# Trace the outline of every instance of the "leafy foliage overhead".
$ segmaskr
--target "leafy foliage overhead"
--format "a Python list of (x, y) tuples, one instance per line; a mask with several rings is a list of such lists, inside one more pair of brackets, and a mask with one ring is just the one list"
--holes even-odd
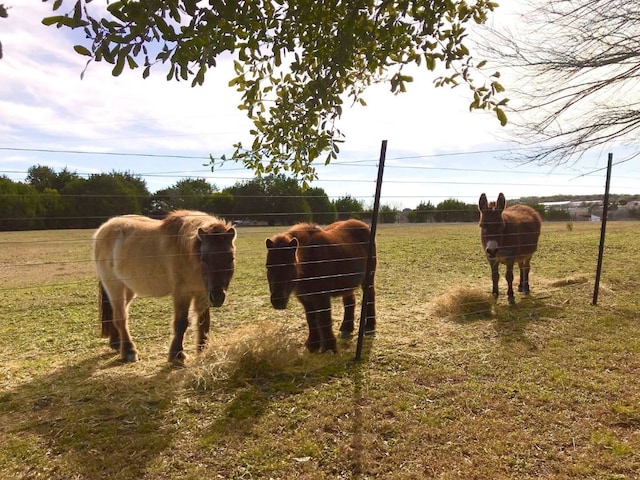
[[(507, 123), (503, 109), (506, 99), (498, 100), (495, 95), (502, 91), (497, 72), (478, 81), (470, 74), (484, 65), (474, 61), (465, 42), (468, 24), (483, 24), (497, 5), (490, 0), (299, 0), (294, 2), (282, 0), (208, 0), (122, 0), (109, 3), (106, 8), (93, 5), (90, 0), (76, 0), (69, 11), (43, 19), (45, 25), (84, 29), (88, 40), (86, 45), (75, 45), (75, 51), (96, 61), (105, 61), (113, 65), (112, 75), (119, 76), (125, 68), (142, 68), (142, 76), (146, 78), (156, 63), (168, 63), (167, 79), (190, 80), (193, 86), (203, 84), (207, 70), (214, 67), (223, 55), (233, 54), (236, 75), (228, 83), (242, 94), (240, 109), (245, 110), (254, 125), (250, 132), (254, 139), (251, 145), (235, 144), (231, 158), (239, 160), (259, 174), (289, 171), (309, 181), (316, 177), (312, 162), (323, 156), (326, 164), (337, 157), (344, 136), (337, 126), (345, 101), (364, 104), (363, 93), (372, 84), (388, 82), (393, 93), (404, 92), (412, 78), (403, 71), (407, 65), (422, 65), (432, 71), (442, 64), (448, 75), (437, 78), (437, 86), (466, 83), (471, 90), (470, 109), (493, 109), (502, 124)], [(60, 11), (64, 0), (52, 0), (53, 11)]]

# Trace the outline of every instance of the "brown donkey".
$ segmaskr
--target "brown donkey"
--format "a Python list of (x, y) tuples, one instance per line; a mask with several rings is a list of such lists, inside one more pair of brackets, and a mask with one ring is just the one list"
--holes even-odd
[(530, 262), (533, 254), (536, 250), (541, 228), (541, 216), (532, 208), (525, 205), (515, 205), (507, 207), (504, 194), (500, 192), (497, 202), (488, 202), (486, 196), (483, 192), (479, 199), (478, 207), (480, 214), (481, 242), (488, 261), (491, 267), (493, 287), (492, 294), (498, 297), (499, 263), (506, 264), (506, 278), (508, 285), (507, 293), (509, 304), (515, 304), (513, 285), (513, 267), (515, 262), (519, 265), (520, 277), (518, 291), (526, 295), (530, 293), (529, 282)]
[[(331, 297), (343, 297), (344, 315), (340, 330), (343, 336), (349, 336), (353, 331), (356, 299), (354, 289), (363, 287), (370, 239), (370, 228), (359, 220), (352, 219), (334, 223), (323, 229), (313, 224), (304, 223), (296, 225), (286, 232), (266, 239), (267, 255), (266, 265), (272, 305), (277, 309), (285, 309), (290, 295), (293, 291), (304, 308), (309, 330), (306, 346), (309, 351), (337, 351), (336, 339), (332, 329)], [(375, 294), (374, 279), (376, 262), (374, 245), (370, 284), (370, 295), (366, 308), (365, 331), (371, 334), (375, 329)]]

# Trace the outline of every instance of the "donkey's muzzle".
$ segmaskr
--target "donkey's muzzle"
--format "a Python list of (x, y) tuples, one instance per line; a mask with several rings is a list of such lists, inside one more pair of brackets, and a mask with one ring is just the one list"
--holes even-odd
[(485, 252), (488, 258), (491, 259), (497, 258), (496, 257), (499, 251), (499, 244), (495, 240), (491, 240), (486, 243), (485, 248)]
[(493, 259), (497, 257), (496, 256), (499, 250), (497, 249), (491, 249), (487, 248), (485, 252), (486, 252), (486, 254), (489, 259)]
[(214, 291), (210, 292), (209, 297), (209, 299), (211, 306), (216, 307), (221, 307), (224, 303), (226, 296), (226, 294), (224, 290), (217, 290), (219, 291)]
[(279, 297), (271, 295), (271, 303), (274, 308), (278, 310), (282, 310), (286, 309), (288, 301), (288, 297)]

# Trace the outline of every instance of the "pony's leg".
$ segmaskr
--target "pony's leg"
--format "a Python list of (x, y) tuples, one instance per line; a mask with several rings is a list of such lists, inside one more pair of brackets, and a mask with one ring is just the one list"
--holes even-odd
[(355, 307), (356, 301), (356, 297), (354, 292), (350, 292), (342, 297), (343, 304), (344, 308), (344, 316), (339, 330), (342, 338), (346, 338), (350, 337), (354, 330)]
[(337, 341), (332, 329), (331, 304), (331, 298), (328, 294), (327, 295), (319, 296), (316, 302), (316, 319), (318, 330), (320, 334), (320, 341), (321, 345), (320, 350), (323, 353), (330, 350), (337, 354)]
[(210, 328), (210, 309), (207, 307), (206, 309), (200, 312), (198, 319), (198, 329), (197, 346), (199, 351), (203, 351), (206, 345)]
[(128, 308), (135, 294), (124, 286), (121, 291), (117, 292), (113, 291), (109, 292), (109, 297), (112, 301), (113, 313), (113, 326), (117, 329), (120, 340), (120, 354), (122, 362), (135, 362), (139, 360), (138, 351), (131, 337), (128, 325)]
[(499, 277), (499, 272), (498, 268), (499, 266), (498, 262), (494, 262), (490, 264), (491, 268), (492, 280), (492, 293), (494, 297), (498, 297), (499, 293), (498, 287)]
[(505, 275), (507, 282), (508, 286), (508, 290), (507, 295), (510, 306), (515, 304), (514, 292), (513, 287), (513, 280), (514, 276), (513, 272), (514, 262), (508, 262), (506, 268), (506, 275)]
[(114, 316), (113, 312), (113, 308), (110, 300), (102, 282), (99, 282), (100, 315), (101, 323), (101, 336), (104, 338), (109, 338), (109, 346), (115, 350), (120, 350), (120, 338), (118, 330), (115, 326), (113, 320)]
[(321, 336), (318, 324), (317, 305), (310, 297), (306, 296), (307, 297), (298, 297), (304, 308), (308, 327), (308, 336), (305, 345), (308, 351), (312, 353), (317, 352), (321, 346)]
[(183, 365), (186, 358), (183, 346), (184, 335), (188, 326), (189, 320), (188, 316), (191, 303), (191, 298), (178, 298), (178, 296), (174, 296), (174, 320), (173, 322), (174, 334), (169, 352), (168, 361), (178, 365)]

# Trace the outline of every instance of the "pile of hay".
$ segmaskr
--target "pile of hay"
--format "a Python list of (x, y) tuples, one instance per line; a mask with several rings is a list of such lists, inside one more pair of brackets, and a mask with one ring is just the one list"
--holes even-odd
[(192, 377), (192, 386), (199, 390), (216, 390), (222, 382), (228, 385), (239, 384), (258, 379), (269, 379), (283, 373), (300, 362), (304, 353), (303, 340), (300, 336), (300, 331), (292, 332), (281, 325), (265, 321), (239, 328), (229, 335), (218, 337), (212, 336), (208, 346), (188, 374)]
[(433, 302), (431, 308), (431, 313), (436, 316), (458, 321), (462, 321), (478, 319), (491, 318), (494, 316), (493, 308), (495, 303), (492, 296), (480, 290), (462, 287), (457, 287), (446, 293), (436, 298)]

